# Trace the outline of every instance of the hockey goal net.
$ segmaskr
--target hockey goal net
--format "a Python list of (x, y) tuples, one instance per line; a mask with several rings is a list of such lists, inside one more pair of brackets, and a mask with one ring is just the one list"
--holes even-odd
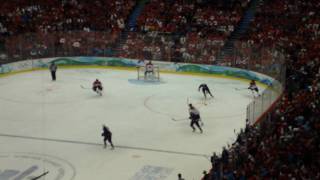
[(138, 66), (137, 69), (137, 76), (138, 80), (144, 80), (155, 81), (159, 81), (160, 79), (159, 67), (157, 66), (153, 66), (153, 73), (149, 72), (150, 73), (146, 73), (146, 67), (144, 66)]

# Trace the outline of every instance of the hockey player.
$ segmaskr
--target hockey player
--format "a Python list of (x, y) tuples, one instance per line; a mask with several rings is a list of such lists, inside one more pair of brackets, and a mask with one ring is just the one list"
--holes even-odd
[(57, 65), (53, 62), (52, 62), (49, 67), (51, 73), (52, 81), (56, 81), (56, 77)]
[(210, 91), (210, 90), (207, 85), (207, 84), (204, 83), (202, 84), (198, 87), (198, 91), (202, 90), (203, 93), (206, 100), (207, 96), (206, 97), (207, 93), (212, 97), (213, 97), (213, 96)]
[(248, 89), (251, 90), (251, 91), (254, 96), (255, 92), (256, 92), (257, 95), (260, 96), (258, 87), (257, 86), (255, 80), (251, 80), (250, 84), (249, 85)]
[(102, 84), (97, 78), (93, 83), (93, 88), (92, 86), (93, 91), (95, 91), (97, 93), (101, 96), (102, 96), (102, 91), (103, 89)]
[(145, 66), (145, 71), (144, 76), (146, 80), (147, 76), (147, 75), (151, 73), (153, 76), (154, 72), (154, 67), (151, 61), (149, 61)]
[(185, 180), (182, 176), (182, 174), (180, 172), (178, 175), (178, 180)]
[(102, 136), (104, 137), (104, 148), (108, 147), (107, 146), (107, 141), (110, 143), (111, 147), (111, 149), (114, 149), (114, 146), (112, 142), (112, 134), (109, 128), (105, 125), (103, 125), (103, 131), (101, 135)]
[(202, 134), (203, 131), (199, 124), (199, 121), (201, 121), (200, 114), (198, 110), (191, 104), (189, 104), (189, 118), (191, 121), (190, 125), (192, 128), (194, 133), (196, 129), (195, 129), (194, 125), (196, 125)]

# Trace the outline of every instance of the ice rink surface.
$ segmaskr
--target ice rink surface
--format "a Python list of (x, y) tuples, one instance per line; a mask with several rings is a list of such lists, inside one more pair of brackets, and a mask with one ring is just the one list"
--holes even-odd
[[(161, 83), (137, 81), (137, 73), (133, 71), (110, 69), (59, 69), (57, 73), (57, 81), (53, 82), (48, 71), (36, 71), (20, 73), (0, 78), (0, 180), (29, 179), (35, 178), (53, 180), (176, 180), (179, 172), (187, 180), (199, 180), (202, 176), (202, 170), (210, 170), (211, 164), (209, 159), (213, 152), (220, 153), (223, 146), (233, 142), (236, 136), (234, 130), (238, 131), (245, 126), (246, 107), (253, 98), (251, 92), (245, 89), (248, 85), (247, 81), (215, 77), (160, 73)], [(193, 104), (200, 111), (203, 122), (204, 133), (192, 132), (188, 118), (188, 102)], [(103, 148), (101, 134), (102, 124), (106, 124), (113, 133), (114, 150)], [(204, 102), (203, 94), (196, 89), (202, 83), (207, 83), (215, 97)], [(102, 81), (104, 87), (103, 96), (99, 96), (91, 90), (91, 83), (97, 78)]]

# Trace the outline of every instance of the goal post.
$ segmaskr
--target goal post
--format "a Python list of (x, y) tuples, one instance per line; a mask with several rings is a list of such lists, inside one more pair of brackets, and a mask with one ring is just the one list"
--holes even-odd
[(140, 80), (156, 81), (160, 81), (160, 77), (159, 68), (158, 66), (153, 66), (153, 73), (147, 73), (145, 76), (146, 68), (145, 66), (137, 66), (137, 79)]

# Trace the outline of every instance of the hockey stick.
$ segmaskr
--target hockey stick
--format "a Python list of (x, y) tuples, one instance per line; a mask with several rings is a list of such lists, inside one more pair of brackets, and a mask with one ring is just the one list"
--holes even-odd
[(249, 88), (235, 88), (235, 90), (244, 90)]
[(204, 126), (204, 124), (202, 120), (200, 118), (200, 125), (203, 126)]
[[(79, 86), (83, 89), (90, 90), (92, 88), (85, 87), (82, 85)], [(102, 96), (102, 90), (99, 90), (95, 92), (101, 96)]]
[(82, 85), (79, 86), (83, 89), (90, 89), (92, 88), (85, 87)]
[(102, 95), (102, 90), (98, 89), (97, 88), (96, 93), (99, 94), (101, 97)]
[(190, 118), (170, 118), (174, 121), (181, 121), (188, 120)]
[(46, 171), (46, 172), (42, 174), (39, 176), (33, 178), (30, 180), (35, 180), (39, 179), (44, 176), (48, 174), (49, 172), (50, 171)]
[[(183, 117), (185, 118), (171, 118), (171, 120), (176, 121), (182, 121), (190, 119), (187, 117)], [(190, 104), (190, 100), (188, 96), (187, 98), (187, 102), (186, 100), (187, 104), (188, 106)]]
[(207, 104), (206, 101), (207, 101), (206, 97), (204, 100), (203, 98), (202, 105), (203, 103), (206, 107)]

